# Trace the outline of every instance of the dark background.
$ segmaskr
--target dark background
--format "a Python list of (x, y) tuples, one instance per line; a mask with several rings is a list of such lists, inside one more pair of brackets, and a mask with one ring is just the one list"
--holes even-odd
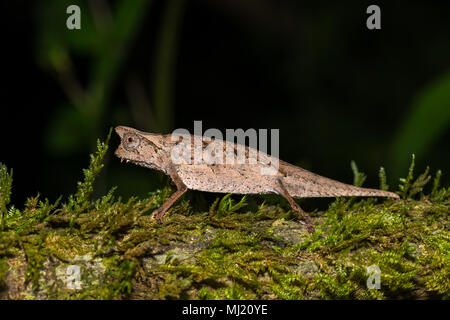
[[(378, 169), (385, 166), (391, 189), (396, 190), (399, 177), (406, 175), (411, 154), (416, 153), (418, 174), (429, 164), (432, 172), (442, 168), (444, 183), (449, 183), (450, 143), (450, 6), (449, 2), (405, 1), (350, 1), (345, 3), (328, 1), (223, 0), (115, 1), (20, 1), (1, 1), (2, 42), (1, 137), (0, 161), (14, 170), (13, 203), (21, 208), (26, 198), (39, 193), (52, 200), (75, 191), (98, 138), (104, 139), (110, 127), (128, 125), (146, 131), (169, 133), (176, 128), (186, 128), (193, 132), (193, 120), (202, 120), (204, 131), (208, 128), (280, 128), (280, 155), (282, 159), (328, 177), (351, 183), (350, 161), (355, 160), (360, 170), (368, 174), (365, 187), (378, 187)], [(117, 193), (125, 197), (132, 195), (142, 196), (165, 183), (161, 176), (146, 169), (120, 163), (110, 152), (97, 189), (98, 195), (117, 185)], [(366, 7), (374, 3), (381, 7), (381, 30), (368, 30)], [(81, 9), (81, 30), (68, 30), (66, 7), (77, 3)], [(114, 135), (110, 144), (113, 151), (119, 139)]]

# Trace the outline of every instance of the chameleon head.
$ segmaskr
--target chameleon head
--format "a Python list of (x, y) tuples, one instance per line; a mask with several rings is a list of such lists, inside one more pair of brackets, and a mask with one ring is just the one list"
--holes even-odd
[(121, 142), (114, 154), (123, 161), (130, 162), (143, 166), (161, 170), (164, 163), (161, 153), (162, 149), (159, 141), (161, 136), (143, 132), (137, 130), (129, 127), (119, 126), (115, 128), (116, 133), (120, 136)]

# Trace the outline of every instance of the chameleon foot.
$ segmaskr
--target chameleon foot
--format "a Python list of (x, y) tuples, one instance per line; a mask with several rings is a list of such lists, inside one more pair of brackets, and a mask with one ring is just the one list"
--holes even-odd
[(298, 213), (299, 216), (305, 220), (305, 222), (307, 229), (309, 233), (313, 233), (315, 231), (311, 217), (305, 212), (301, 209), (301, 208), (293, 199), (288, 192), (283, 183), (281, 180), (278, 180), (278, 193), (286, 199), (289, 203), (291, 207), (294, 211)]

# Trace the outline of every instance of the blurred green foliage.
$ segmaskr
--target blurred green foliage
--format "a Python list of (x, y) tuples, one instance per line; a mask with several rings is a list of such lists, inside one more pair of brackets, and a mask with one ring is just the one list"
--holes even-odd
[(177, 56), (178, 40), (177, 36), (180, 27), (181, 19), (185, 4), (185, 0), (168, 0), (166, 12), (163, 19), (158, 41), (158, 49), (157, 56), (155, 60), (155, 68), (153, 94), (155, 112), (158, 120), (154, 127), (155, 131), (162, 132), (174, 128), (174, 95), (175, 91), (174, 89), (175, 61)]
[[(98, 136), (103, 124), (103, 119), (108, 112), (107, 107), (110, 102), (109, 98), (119, 70), (136, 34), (139, 30), (149, 2), (145, 0), (128, 1), (122, 0), (114, 3), (114, 8), (109, 9), (107, 1), (83, 1), (77, 2), (81, 9), (81, 31), (70, 31), (60, 26), (64, 26), (68, 15), (61, 14), (72, 1), (45, 2), (40, 7), (39, 30), (37, 40), (38, 61), (42, 67), (55, 74), (67, 96), (69, 103), (65, 103), (57, 109), (49, 125), (47, 136), (50, 151), (58, 153), (73, 153), (79, 151), (82, 147), (92, 144), (92, 136)], [(72, 60), (74, 55), (81, 57), (89, 63), (87, 79), (81, 79)]]
[(407, 166), (406, 155), (414, 152), (419, 158), (426, 159), (427, 152), (430, 148), (450, 127), (450, 72), (447, 72), (441, 77), (421, 90), (414, 99), (411, 107), (408, 111), (398, 129), (397, 135), (393, 140), (391, 151), (392, 162), (397, 173), (402, 171)]

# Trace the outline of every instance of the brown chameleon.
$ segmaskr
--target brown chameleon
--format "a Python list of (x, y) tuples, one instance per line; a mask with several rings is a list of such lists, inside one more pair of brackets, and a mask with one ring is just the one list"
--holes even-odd
[[(174, 136), (170, 134), (164, 135), (142, 132), (132, 128), (123, 126), (119, 126), (114, 129), (121, 138), (121, 143), (114, 154), (121, 159), (145, 167), (162, 171), (175, 183), (177, 190), (162, 206), (152, 213), (159, 223), (167, 211), (188, 189), (208, 192), (242, 194), (265, 194), (272, 193), (279, 194), (287, 200), (292, 208), (296, 212), (304, 219), (309, 233), (314, 231), (313, 223), (309, 216), (292, 198), (326, 197), (369, 196), (400, 198), (397, 194), (386, 191), (357, 187), (326, 178), (268, 155), (246, 146), (227, 141), (215, 139), (205, 139), (199, 136), (187, 135)], [(234, 155), (245, 154), (245, 163), (232, 163), (225, 161), (218, 163), (207, 159), (208, 155), (226, 160), (227, 150), (232, 150)], [(262, 174), (263, 170), (272, 167), (275, 162), (278, 166), (274, 174)], [(194, 161), (199, 153), (207, 155), (199, 158), (207, 161)], [(182, 150), (186, 150), (188, 145), (188, 158), (182, 156)], [(201, 148), (194, 148), (196, 142)], [(173, 156), (179, 155), (179, 159)]]

